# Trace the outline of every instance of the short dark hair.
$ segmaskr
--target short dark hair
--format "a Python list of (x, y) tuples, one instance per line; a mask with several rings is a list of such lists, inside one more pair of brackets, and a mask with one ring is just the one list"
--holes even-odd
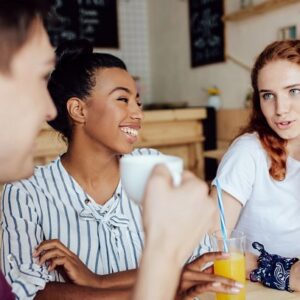
[(48, 84), (48, 89), (57, 110), (57, 117), (53, 120), (49, 122), (49, 125), (62, 134), (65, 140), (70, 141), (72, 136), (72, 126), (67, 109), (67, 102), (71, 97), (76, 97), (84, 101), (90, 94), (96, 83), (95, 76), (96, 71), (100, 69), (113, 68), (119, 68), (125, 70), (127, 70), (125, 63), (120, 59), (110, 54), (104, 53), (93, 53), (93, 45), (87, 40), (81, 39), (83, 40), (69, 40), (61, 43), (56, 50), (57, 61), (55, 68), (50, 77)]
[(38, 18), (44, 19), (47, 13), (49, 6), (49, 2), (41, 0), (0, 0), (0, 5), (0, 72), (9, 72), (12, 59), (16, 52), (23, 46), (27, 39), (33, 22)]

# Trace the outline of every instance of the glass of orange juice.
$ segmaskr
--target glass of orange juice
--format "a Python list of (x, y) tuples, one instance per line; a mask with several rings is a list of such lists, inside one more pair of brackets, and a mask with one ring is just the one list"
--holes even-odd
[[(246, 277), (245, 258), (245, 252), (246, 238), (244, 233), (240, 231), (236, 230), (228, 231), (229, 235), (227, 239), (223, 240), (223, 236), (221, 231), (215, 231), (210, 237), (211, 245), (213, 251), (221, 251), (230, 253), (230, 258), (217, 260), (214, 263), (214, 274), (230, 278), (239, 282), (245, 284)], [(245, 286), (238, 294), (232, 295), (234, 294), (216, 293), (216, 300), (246, 300), (245, 290)]]

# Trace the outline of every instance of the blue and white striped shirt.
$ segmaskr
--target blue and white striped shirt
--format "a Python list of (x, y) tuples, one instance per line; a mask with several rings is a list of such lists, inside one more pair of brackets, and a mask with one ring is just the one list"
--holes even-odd
[[(98, 274), (105, 274), (137, 268), (143, 247), (143, 234), (140, 208), (128, 199), (120, 182), (112, 198), (103, 205), (97, 204), (79, 185), (67, 172), (58, 158), (47, 166), (37, 167), (33, 176), (29, 179), (6, 185), (3, 193), (2, 212), (3, 243), (1, 256), (2, 266), (8, 282), (12, 285), (13, 291), (19, 299), (33, 299), (38, 290), (43, 289), (46, 283), (50, 281), (64, 282), (63, 278), (55, 271), (50, 274), (47, 269), (36, 264), (32, 257), (33, 249), (44, 240), (58, 239), (81, 259), (88, 268)], [(159, 151), (152, 149), (137, 149), (130, 155), (138, 155), (149, 154), (158, 155)]]

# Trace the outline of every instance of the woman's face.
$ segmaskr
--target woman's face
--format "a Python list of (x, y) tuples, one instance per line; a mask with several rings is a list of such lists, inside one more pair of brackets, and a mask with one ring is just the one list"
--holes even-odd
[(99, 147), (113, 153), (119, 154), (128, 153), (132, 151), (137, 140), (143, 116), (141, 105), (135, 82), (130, 74), (125, 70), (118, 68), (108, 68), (98, 70), (95, 75), (96, 80), (96, 84), (92, 91), (91, 95), (86, 102), (86, 117), (84, 129), (86, 136)]
[(56, 115), (56, 111), (48, 92), (47, 87), (47, 78), (54, 65), (54, 55), (53, 50), (49, 43), (48, 36), (41, 22), (37, 20), (33, 22), (28, 39), (12, 59), (10, 69), (10, 73), (6, 74), (0, 73), (0, 101), (1, 105), (0, 114), (0, 176), (0, 182), (5, 182), (19, 179), (32, 175), (34, 165), (33, 160), (35, 140), (44, 121), (52, 119)]
[(258, 77), (258, 87), (260, 98), (260, 103), (262, 111), (269, 125), (281, 138), (289, 140), (289, 142), (293, 140), (300, 140), (300, 66), (295, 63), (290, 62), (286, 60), (277, 60), (269, 63), (260, 70)]

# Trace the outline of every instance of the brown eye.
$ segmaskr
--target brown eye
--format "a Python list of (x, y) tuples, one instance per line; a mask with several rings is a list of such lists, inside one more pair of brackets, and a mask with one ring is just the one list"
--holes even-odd
[(121, 101), (127, 103), (128, 103), (128, 99), (123, 97), (121, 97), (116, 100)]

